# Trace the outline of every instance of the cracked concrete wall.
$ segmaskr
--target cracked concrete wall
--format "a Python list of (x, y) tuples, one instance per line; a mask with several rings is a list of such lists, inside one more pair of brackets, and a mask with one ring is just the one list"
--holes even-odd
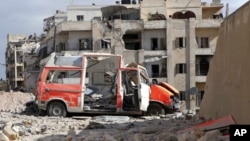
[(250, 39), (249, 41), (250, 33), (250, 2), (248, 2), (234, 13), (225, 19), (223, 23), (219, 32), (219, 36), (216, 49), (215, 55), (212, 61), (208, 76), (206, 85), (205, 90), (205, 94), (203, 100), (201, 104), (200, 115), (208, 119), (214, 119), (229, 115), (232, 115), (238, 124), (249, 124), (250, 122), (249, 108), (250, 104), (249, 88), (250, 82), (250, 65), (247, 60), (249, 60), (250, 48)]

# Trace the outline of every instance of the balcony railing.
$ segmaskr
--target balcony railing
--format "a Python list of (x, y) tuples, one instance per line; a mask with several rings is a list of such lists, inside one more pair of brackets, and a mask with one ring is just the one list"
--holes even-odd
[(196, 76), (195, 78), (196, 82), (206, 82), (206, 80), (207, 76)]
[(167, 51), (165, 50), (144, 50), (144, 55), (147, 56), (167, 56)]

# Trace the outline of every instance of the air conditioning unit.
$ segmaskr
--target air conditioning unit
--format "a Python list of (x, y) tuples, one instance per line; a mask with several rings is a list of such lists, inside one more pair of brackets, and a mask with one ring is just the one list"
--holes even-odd
[(121, 0), (121, 4), (131, 4), (131, 0)]
[(206, 2), (202, 2), (201, 5), (204, 6), (208, 6), (208, 3)]

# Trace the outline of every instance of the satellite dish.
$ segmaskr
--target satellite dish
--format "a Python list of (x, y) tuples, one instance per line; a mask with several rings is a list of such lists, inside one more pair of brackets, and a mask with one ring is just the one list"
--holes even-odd
[(195, 87), (191, 87), (193, 88), (190, 88), (190, 95), (196, 95), (198, 91), (199, 90)]

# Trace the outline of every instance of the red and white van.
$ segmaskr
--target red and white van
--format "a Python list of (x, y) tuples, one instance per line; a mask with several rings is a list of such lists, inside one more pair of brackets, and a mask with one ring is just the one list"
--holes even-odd
[(154, 115), (165, 114), (168, 109), (173, 109), (173, 99), (174, 93), (160, 85), (156, 84), (149, 85), (149, 78), (146, 69), (138, 64), (136, 67), (124, 67), (122, 57), (118, 55), (99, 53), (86, 53), (81, 56), (62, 56), (52, 55), (41, 72), (38, 79), (36, 96), (38, 109), (46, 111), (49, 116), (65, 116), (69, 113), (79, 113), (120, 114), (136, 115), (145, 113), (149, 115)]

